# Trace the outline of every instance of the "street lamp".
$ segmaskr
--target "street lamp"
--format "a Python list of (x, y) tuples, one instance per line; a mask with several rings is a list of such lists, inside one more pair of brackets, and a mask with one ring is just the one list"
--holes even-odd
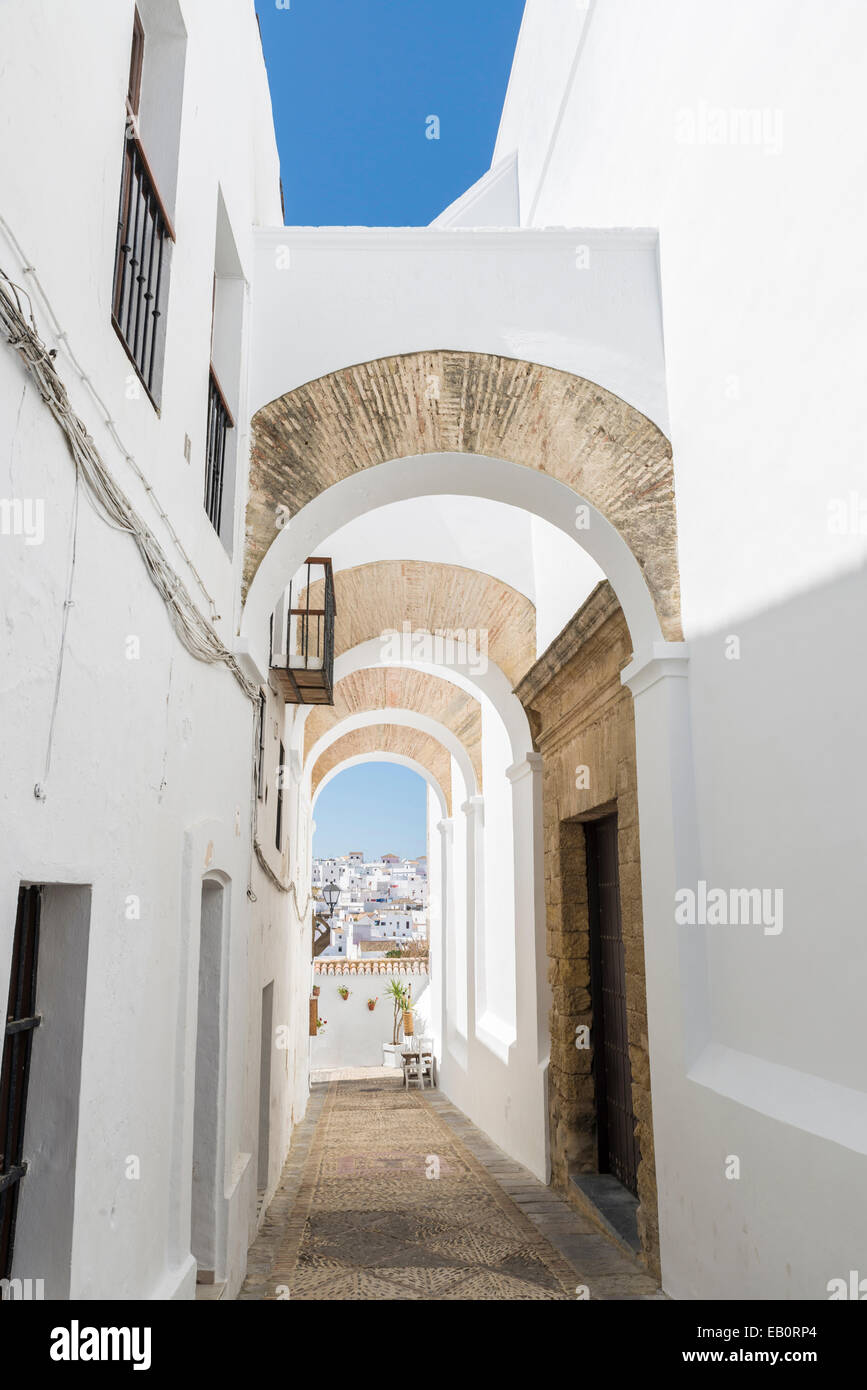
[(340, 893), (340, 889), (333, 880), (323, 888), (323, 894), (328, 906), (329, 922), (333, 917), (334, 910)]

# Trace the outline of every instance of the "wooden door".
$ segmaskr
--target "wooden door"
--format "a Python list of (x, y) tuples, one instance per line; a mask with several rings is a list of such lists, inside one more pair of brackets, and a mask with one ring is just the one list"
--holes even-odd
[(638, 1146), (635, 1137), (631, 1069), (628, 1048), (625, 963), (621, 921), (617, 844), (617, 815), (585, 824), (590, 934), (591, 991), (593, 1012), (594, 1071), (596, 1096), (599, 1172), (611, 1172), (630, 1192), (637, 1193)]

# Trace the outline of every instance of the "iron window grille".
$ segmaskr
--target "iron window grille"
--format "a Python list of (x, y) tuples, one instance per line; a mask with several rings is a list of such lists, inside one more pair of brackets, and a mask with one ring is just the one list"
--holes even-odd
[(257, 799), (262, 799), (264, 795), (264, 770), (266, 706), (266, 698), (264, 693), (260, 691), (259, 698), (258, 750), (257, 761)]
[(221, 524), (227, 433), (235, 424), (214, 369), (211, 364), (209, 378), (204, 509), (219, 536)]
[(275, 843), (277, 850), (282, 853), (283, 811), (283, 779), (284, 773), (283, 768), (285, 755), (284, 746), (280, 742), (279, 751), (279, 761), (277, 783), (277, 797)]
[(173, 228), (139, 137), (136, 113), (128, 103), (115, 259), (112, 307), (112, 322), (137, 373), (155, 407), (159, 407), (158, 373), (163, 353), (165, 301), (168, 284), (169, 244), (176, 240)]

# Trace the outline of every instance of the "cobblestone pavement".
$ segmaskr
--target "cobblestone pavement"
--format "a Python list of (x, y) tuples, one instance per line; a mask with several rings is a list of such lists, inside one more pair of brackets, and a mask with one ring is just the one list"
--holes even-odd
[(249, 1254), (248, 1276), (239, 1298), (274, 1300), (571, 1300), (588, 1295), (594, 1299), (662, 1298), (655, 1282), (633, 1258), (520, 1165), (510, 1160), (437, 1091), (404, 1090), (400, 1076), (314, 1085), (306, 1118), (297, 1129), (280, 1184)]

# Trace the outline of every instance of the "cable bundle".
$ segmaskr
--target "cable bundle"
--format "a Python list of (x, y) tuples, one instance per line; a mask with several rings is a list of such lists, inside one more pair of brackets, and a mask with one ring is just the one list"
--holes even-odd
[(246, 678), (234, 657), (197, 607), (181, 579), (169, 563), (161, 545), (107, 469), (86, 427), (71, 407), (68, 394), (54, 364), (54, 354), (46, 348), (37, 331), (31, 314), (26, 319), (19, 289), (0, 270), (0, 319), (11, 346), (15, 349), (38, 386), (41, 395), (64, 434), (80, 477), (86, 484), (90, 500), (104, 520), (115, 529), (129, 534), (137, 545), (150, 578), (166, 604), (174, 628), (181, 642), (195, 659), (212, 664), (225, 663), (251, 701), (258, 701), (258, 688)]

